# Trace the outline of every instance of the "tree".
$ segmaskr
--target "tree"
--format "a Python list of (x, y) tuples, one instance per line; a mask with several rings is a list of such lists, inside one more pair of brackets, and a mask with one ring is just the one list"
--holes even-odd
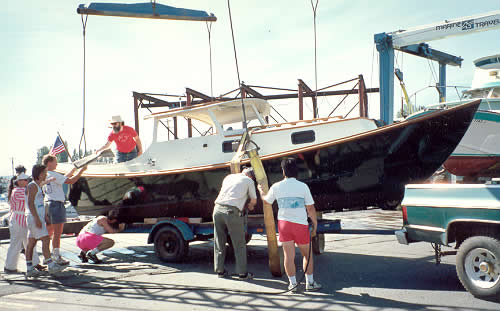
[(42, 164), (42, 159), (44, 155), (48, 154), (50, 150), (49, 149), (47, 146), (44, 146), (37, 150), (37, 159), (36, 163), (38, 164)]
[(57, 154), (58, 163), (59, 162), (68, 162), (68, 155), (67, 151), (63, 151), (62, 153)]
[[(44, 146), (37, 150), (37, 164), (42, 164), (42, 159), (44, 155), (49, 154), (50, 149), (46, 146)], [(58, 162), (68, 162), (68, 153), (65, 151), (62, 152), (56, 155)]]

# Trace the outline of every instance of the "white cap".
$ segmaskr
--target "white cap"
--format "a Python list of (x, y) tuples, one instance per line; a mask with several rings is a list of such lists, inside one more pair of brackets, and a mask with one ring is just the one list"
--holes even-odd
[(112, 116), (111, 120), (108, 122), (112, 123), (121, 122), (119, 123), (123, 122), (123, 121), (120, 115), (115, 115), (117, 116)]
[(22, 173), (18, 175), (16, 179), (16, 181), (23, 180), (28, 180), (29, 178), (29, 176), (27, 174), (23, 173)]

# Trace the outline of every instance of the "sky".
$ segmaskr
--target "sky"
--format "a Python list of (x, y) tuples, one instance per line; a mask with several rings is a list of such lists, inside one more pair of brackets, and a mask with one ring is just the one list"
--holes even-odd
[[(0, 88), (0, 130), (7, 143), (0, 151), (0, 176), (12, 175), (12, 163), (25, 165), (29, 170), (36, 160), (37, 149), (53, 145), (58, 131), (72, 152), (78, 147), (83, 131), (83, 22), (75, 10), (82, 1), (62, 0), (41, 1), (35, 0), (5, 0), (0, 13), (1, 59)], [(108, 120), (114, 115), (121, 115), (127, 124), (133, 125), (133, 91), (155, 93), (184, 94), (186, 87), (211, 95), (207, 25), (203, 22), (158, 20), (89, 16), (86, 28), (86, 67), (85, 136), (88, 149), (97, 149), (105, 143), (110, 130)], [(374, 43), (374, 34), (399, 30), (500, 9), (498, 0), (384, 1), (319, 0), (317, 10), (317, 68), (318, 88), (354, 78), (362, 74), (368, 87), (378, 87), (378, 55)], [(267, 0), (233, 1), (231, 7), (240, 76), (246, 84), (297, 89), (297, 79), (303, 79), (311, 88), (315, 88), (313, 13), (310, 0)], [(158, 3), (179, 7), (202, 10), (215, 14), (217, 21), (212, 26), (213, 95), (217, 96), (238, 87), (227, 4), (227, 0), (163, 0)], [(447, 85), (470, 86), (473, 75), (473, 59), (500, 53), (500, 29), (475, 34), (429, 42), (432, 48), (464, 58), (462, 68), (447, 66)], [(395, 65), (403, 71), (409, 95), (417, 92), (416, 100), (419, 107), (437, 102), (437, 91), (427, 86), (436, 84), (438, 66), (424, 59), (396, 52)], [(140, 111), (140, 134), (145, 148), (151, 143), (152, 122), (141, 119), (150, 112)], [(272, 104), (289, 119), (297, 118), (296, 99)], [(369, 117), (379, 119), (379, 94), (371, 94), (369, 98)], [(320, 115), (328, 113), (342, 98), (319, 99)], [(399, 106), (401, 94), (399, 86), (395, 85), (395, 103)], [(448, 99), (457, 99), (456, 91), (448, 89)], [(306, 105), (305, 118), (312, 117), (311, 107)], [(135, 3), (139, 1), (108, 0), (104, 2)]]

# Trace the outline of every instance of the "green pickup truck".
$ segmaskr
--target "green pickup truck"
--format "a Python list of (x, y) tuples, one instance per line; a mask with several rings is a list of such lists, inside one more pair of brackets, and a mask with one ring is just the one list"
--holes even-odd
[[(456, 268), (459, 279), (465, 288), (476, 297), (487, 298), (500, 298), (500, 185), (430, 184), (406, 185), (404, 198), (401, 204), (403, 213), (403, 228), (395, 233), (399, 243), (408, 244), (415, 242), (424, 241), (432, 243), (438, 264), (442, 255), (456, 254)], [(442, 252), (441, 246), (454, 247), (455, 251)]]

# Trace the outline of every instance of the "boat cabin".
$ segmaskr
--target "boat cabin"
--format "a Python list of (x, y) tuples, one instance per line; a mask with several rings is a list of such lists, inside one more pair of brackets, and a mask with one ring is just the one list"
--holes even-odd
[[(229, 125), (239, 122), (242, 122), (243, 118), (242, 99), (223, 102), (213, 102), (205, 104), (201, 104), (173, 109), (164, 112), (154, 113), (145, 117), (144, 119), (153, 119), (153, 143), (157, 142), (158, 138), (158, 127), (161, 120), (174, 117), (183, 117), (200, 121), (210, 126), (214, 129), (216, 134), (225, 136), (240, 135), (244, 132), (244, 128), (238, 129), (232, 129)], [(270, 113), (270, 105), (266, 100), (255, 98), (246, 98), (244, 101), (245, 116), (247, 121), (258, 120), (261, 126), (266, 126), (268, 125), (265, 119)]]

